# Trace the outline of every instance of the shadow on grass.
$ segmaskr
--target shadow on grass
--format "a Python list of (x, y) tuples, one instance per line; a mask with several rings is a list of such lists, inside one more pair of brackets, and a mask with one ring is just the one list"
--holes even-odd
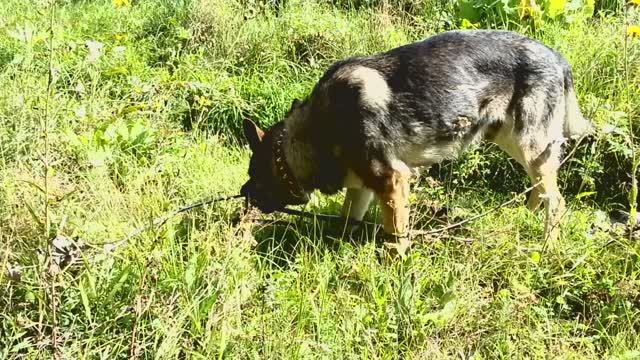
[[(348, 224), (340, 219), (327, 221), (314, 218), (299, 218), (292, 216), (281, 217), (277, 220), (254, 226), (252, 233), (257, 243), (256, 252), (262, 257), (272, 262), (278, 266), (286, 266), (292, 263), (301, 250), (311, 250), (321, 254), (326, 251), (335, 252), (342, 246), (346, 244), (356, 247), (363, 246), (372, 242), (378, 247), (384, 247), (383, 243), (391, 240), (383, 235), (382, 227), (379, 223), (379, 215), (376, 207), (372, 206), (369, 210), (364, 222), (359, 224)], [(449, 221), (458, 219), (448, 219), (448, 210), (444, 208), (436, 209), (430, 206), (415, 206), (416, 213), (412, 214), (412, 228), (417, 229), (427, 229), (447, 225)], [(318, 207), (312, 211), (317, 214), (340, 214), (334, 207)]]
[[(295, 260), (300, 251), (312, 251), (316, 253), (335, 252), (345, 243), (355, 246), (361, 246), (376, 239), (376, 227), (372, 225), (349, 226), (338, 220), (326, 222), (318, 219), (304, 219), (288, 216), (276, 221), (254, 226), (253, 235), (257, 243), (255, 252), (264, 259), (279, 267), (289, 267)], [(331, 212), (321, 209), (315, 211), (320, 214), (326, 214)]]
[[(303, 218), (292, 215), (264, 214), (257, 212), (251, 216), (254, 220), (248, 220), (244, 225), (239, 220), (239, 209), (220, 209), (221, 213), (211, 217), (201, 210), (196, 210), (183, 215), (178, 223), (174, 225), (174, 242), (184, 250), (188, 247), (194, 233), (211, 231), (216, 228), (215, 223), (230, 223), (239, 238), (246, 232), (242, 227), (246, 226), (255, 245), (254, 252), (273, 266), (287, 268), (296, 261), (297, 256), (302, 252), (320, 254), (327, 252), (335, 253), (343, 246), (359, 247), (373, 242), (381, 249), (384, 242), (393, 241), (383, 235), (378, 208), (374, 202), (366, 215), (364, 224), (348, 224), (342, 219), (338, 218), (329, 220), (316, 218)], [(447, 206), (438, 207), (428, 202), (419, 201), (411, 205), (411, 228), (425, 230), (442, 227), (461, 219), (451, 215)], [(340, 215), (339, 207), (339, 202), (329, 201), (329, 205), (306, 208), (313, 214)], [(226, 213), (229, 217), (221, 214)]]

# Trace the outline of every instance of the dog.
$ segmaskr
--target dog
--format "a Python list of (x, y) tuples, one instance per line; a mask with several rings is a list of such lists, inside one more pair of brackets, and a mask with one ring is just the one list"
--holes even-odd
[(241, 193), (263, 212), (272, 212), (288, 205), (305, 204), (314, 189), (330, 195), (347, 188), (341, 215), (357, 221), (361, 221), (374, 197), (379, 201), (384, 232), (396, 239), (405, 239), (409, 229), (409, 181), (413, 171), (455, 157), (471, 144), (482, 141), (494, 142), (524, 168), (535, 186), (526, 205), (534, 211), (543, 202), (546, 212), (544, 236), (553, 242), (559, 235), (559, 221), (566, 205), (556, 179), (565, 139), (586, 135), (593, 126), (582, 115), (574, 90), (572, 72), (566, 60), (557, 52), (539, 42), (514, 32), (491, 30), (460, 30), (446, 32), (375, 55), (348, 58), (334, 63), (322, 76), (304, 101), (295, 100), (283, 120), (264, 132), (250, 120), (243, 120), (243, 130), (252, 152), (249, 167), (249, 180), (242, 186)]

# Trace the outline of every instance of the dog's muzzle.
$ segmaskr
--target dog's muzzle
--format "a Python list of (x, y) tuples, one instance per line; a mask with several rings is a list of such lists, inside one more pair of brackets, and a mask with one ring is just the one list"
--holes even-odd
[(242, 186), (240, 194), (246, 198), (251, 205), (256, 207), (261, 211), (265, 213), (270, 213), (282, 209), (287, 205), (299, 205), (306, 204), (310, 199), (309, 195), (305, 193), (295, 196), (289, 195), (284, 198), (277, 197), (277, 198), (270, 193), (263, 191), (258, 191), (253, 182), (250, 180)]
[(271, 213), (280, 209), (284, 207), (284, 205), (276, 205), (274, 201), (269, 200), (264, 194), (260, 194), (256, 189), (254, 184), (250, 181), (249, 181), (243, 185), (241, 189), (240, 194), (247, 199), (248, 203), (257, 208), (264, 213)]

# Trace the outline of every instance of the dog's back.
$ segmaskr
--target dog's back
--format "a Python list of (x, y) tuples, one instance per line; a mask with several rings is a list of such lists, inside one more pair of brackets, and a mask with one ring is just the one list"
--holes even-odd
[[(581, 135), (590, 129), (590, 124), (581, 115), (574, 92), (571, 70), (562, 56), (539, 42), (511, 32), (482, 30), (478, 31), (451, 31), (377, 55), (353, 58), (338, 62), (328, 69), (305, 102), (287, 117), (287, 127), (315, 149), (315, 174), (323, 174), (311, 181), (315, 187), (331, 192), (341, 187), (363, 186), (375, 192), (384, 203), (397, 204), (406, 203), (407, 182), (402, 179), (415, 167), (426, 166), (455, 156), (470, 143), (483, 139), (493, 141), (524, 167), (536, 187), (529, 200), (529, 206), (536, 209), (545, 193), (547, 214), (546, 233), (553, 238), (557, 237), (557, 223), (565, 202), (557, 187), (557, 171), (560, 165), (561, 146), (566, 137)], [(405, 227), (407, 208), (388, 205), (385, 227), (394, 231)], [(366, 208), (365, 192), (353, 190), (347, 193), (346, 207)], [(360, 180), (352, 183), (340, 182), (351, 172)]]
[[(559, 54), (538, 42), (515, 33), (504, 31), (483, 30), (479, 31), (451, 31), (374, 56), (353, 58), (338, 62), (328, 69), (314, 90), (311, 99), (312, 112), (319, 126), (318, 131), (331, 134), (330, 139), (346, 145), (360, 138), (384, 151), (391, 152), (411, 166), (427, 165), (455, 155), (468, 144), (477, 139), (486, 138), (493, 141), (505, 126), (519, 133), (541, 132), (556, 139), (581, 133), (589, 127), (582, 117), (573, 92), (573, 83), (569, 66)], [(553, 116), (557, 106), (560, 101), (565, 105), (564, 116)], [(540, 113), (535, 116), (526, 116), (533, 112)]]
[(558, 223), (564, 208), (564, 200), (557, 186), (557, 172), (560, 165), (561, 146), (567, 136), (580, 135), (591, 127), (581, 115), (573, 89), (573, 80), (569, 66), (562, 56), (538, 42), (514, 33), (502, 31), (451, 31), (377, 55), (347, 59), (330, 67), (304, 102), (295, 102), (283, 122), (264, 132), (249, 120), (244, 122), (245, 133), (254, 153), (250, 166), (250, 178), (241, 191), (261, 209), (267, 210), (305, 201), (311, 191), (318, 189), (326, 193), (334, 193), (343, 187), (348, 189), (343, 207), (343, 215), (361, 220), (375, 194), (379, 201), (385, 233), (405, 237), (409, 222), (409, 179), (413, 168), (432, 164), (446, 157), (455, 157), (468, 143), (485, 138), (496, 143), (524, 167), (534, 186), (528, 205), (535, 210), (544, 198), (546, 211), (545, 234), (554, 240), (558, 234)]

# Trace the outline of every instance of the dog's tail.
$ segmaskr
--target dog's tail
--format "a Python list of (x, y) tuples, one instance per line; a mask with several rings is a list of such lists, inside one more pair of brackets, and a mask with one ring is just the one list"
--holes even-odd
[(564, 126), (563, 132), (565, 137), (570, 138), (577, 138), (586, 135), (592, 131), (593, 127), (590, 121), (584, 118), (580, 109), (574, 89), (573, 84), (573, 80), (570, 68), (566, 65), (564, 70), (565, 90), (565, 104), (566, 108)]

